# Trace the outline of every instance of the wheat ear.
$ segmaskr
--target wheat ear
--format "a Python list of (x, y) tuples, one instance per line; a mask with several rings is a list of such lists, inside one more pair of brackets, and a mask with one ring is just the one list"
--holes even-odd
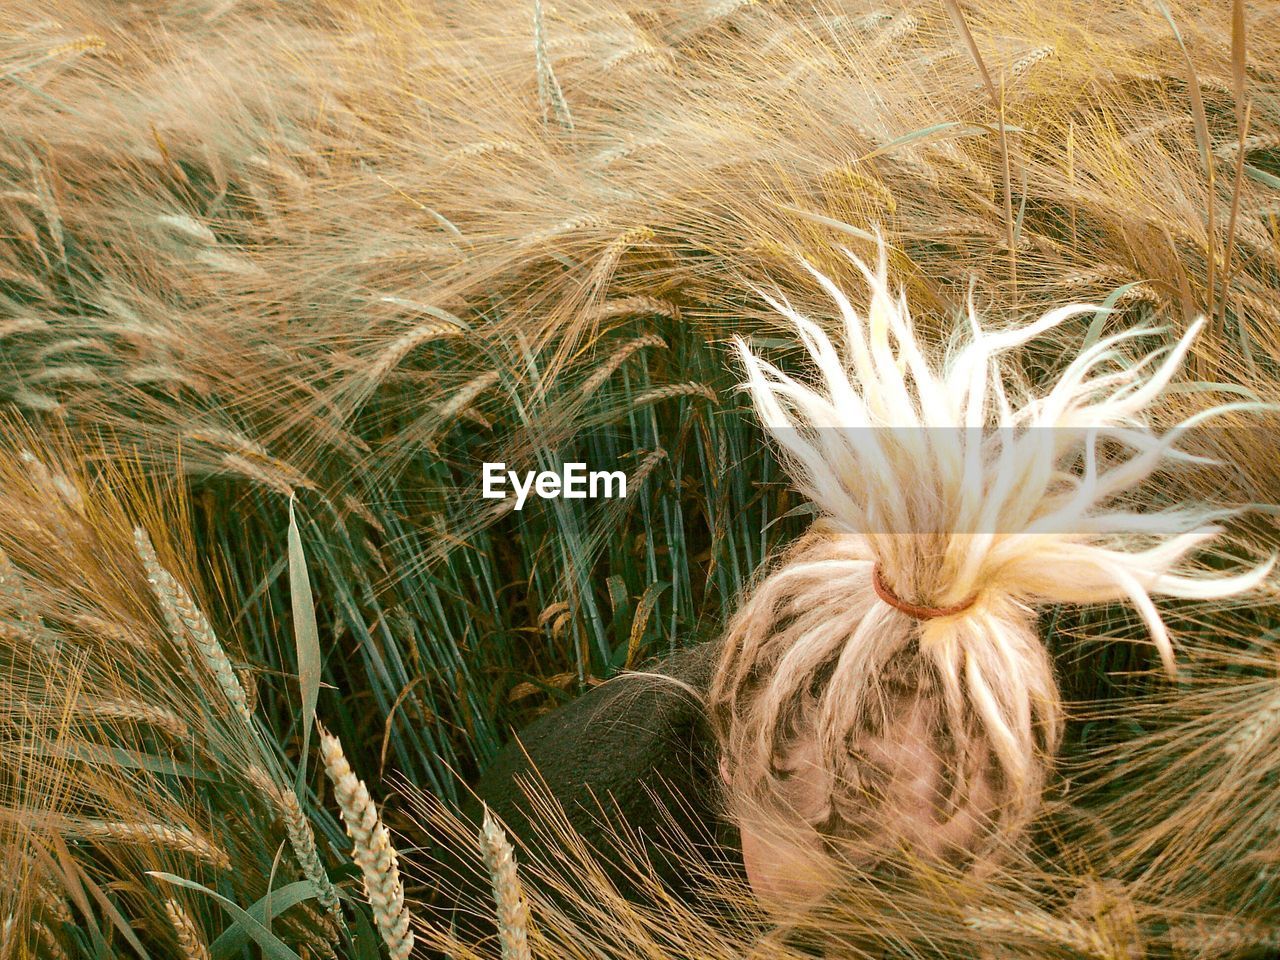
[(573, 120), (559, 83), (554, 73), (546, 48), (545, 29), (543, 11), (541, 0), (533, 0), (533, 19), (534, 43), (538, 90), (544, 124), (552, 114), (566, 131), (573, 131)]
[(498, 930), (503, 960), (532, 960), (528, 943), (528, 906), (524, 897), (512, 848), (504, 832), (486, 807), (479, 840), (483, 859), (490, 875), (497, 909)]
[(85, 701), (78, 705), (80, 715), (95, 720), (143, 723), (163, 732), (177, 740), (184, 740), (191, 734), (188, 725), (174, 712), (166, 708), (139, 700), (129, 699)]
[(7, 608), (11, 617), (16, 621), (18, 633), (27, 636), (34, 635), (38, 626), (38, 619), (27, 601), (23, 587), (21, 575), (4, 551), (0, 548), (0, 610)]
[(196, 647), (226, 697), (251, 727), (253, 721), (245, 692), (228, 658), (210, 624), (185, 588), (160, 564), (151, 541), (145, 530), (137, 528), (134, 533), (137, 552), (143, 563), (147, 579), (158, 602), (167, 626), (177, 643), (187, 638)]
[(151, 846), (159, 846), (187, 853), (222, 869), (230, 868), (230, 861), (226, 852), (214, 843), (186, 828), (160, 823), (75, 819), (68, 821), (67, 834), (85, 839)]
[(1246, 759), (1258, 748), (1267, 742), (1280, 728), (1280, 689), (1269, 697), (1264, 704), (1258, 707), (1226, 740), (1223, 746), (1224, 753), (1235, 758)]
[(29, 927), (36, 935), (45, 954), (52, 960), (69, 960), (69, 956), (63, 948), (52, 929), (44, 922), (37, 920), (32, 920)]
[(404, 903), (404, 893), (397, 865), (397, 855), (365, 785), (352, 771), (338, 738), (322, 730), (320, 734), (320, 746), (326, 773), (334, 787), (335, 797), (348, 833), (353, 841), (353, 860), (361, 871), (365, 893), (372, 909), (375, 921), (393, 960), (408, 960), (415, 938), (410, 929), (411, 917)]
[(314, 885), (319, 903), (336, 919), (341, 923), (342, 917), (340, 904), (336, 890), (325, 871), (319, 857), (312, 828), (293, 790), (279, 785), (262, 769), (255, 767), (248, 771), (248, 778), (254, 787), (271, 799), (281, 816), (293, 850), (304, 875)]
[(189, 960), (210, 960), (210, 953), (195, 923), (180, 904), (172, 899), (165, 899), (164, 906), (166, 913), (175, 932), (182, 955)]
[(965, 926), (981, 935), (1030, 937), (1044, 942), (1063, 946), (1076, 952), (1091, 956), (1108, 956), (1107, 945), (1095, 930), (1078, 920), (1055, 917), (1042, 911), (1004, 910), (993, 908), (982, 908), (967, 915), (964, 919)]

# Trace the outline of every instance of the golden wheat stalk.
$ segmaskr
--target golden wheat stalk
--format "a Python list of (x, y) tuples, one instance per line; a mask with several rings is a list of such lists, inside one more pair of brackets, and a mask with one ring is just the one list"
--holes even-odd
[(83, 700), (76, 706), (81, 716), (97, 720), (142, 723), (169, 734), (173, 739), (184, 740), (190, 735), (189, 727), (177, 714), (167, 708), (130, 698), (94, 701)]
[(339, 927), (331, 917), (321, 913), (304, 902), (296, 905), (301, 917), (289, 918), (290, 928), (304, 945), (318, 956), (337, 959), (336, 947), (340, 939)]
[(230, 861), (227, 853), (211, 841), (200, 836), (186, 828), (160, 823), (155, 823), (77, 819), (67, 824), (67, 833), (84, 839), (122, 843), (160, 846), (186, 853), (222, 869), (229, 869)]
[(228, 658), (211, 626), (190, 595), (160, 563), (147, 533), (141, 528), (136, 528), (134, 534), (136, 548), (146, 571), (147, 579), (158, 602), (163, 616), (175, 640), (187, 639), (196, 647), (226, 697), (251, 727), (253, 720), (245, 692)]
[(1245, 921), (1225, 919), (1210, 923), (1203, 921), (1172, 926), (1169, 932), (1170, 940), (1175, 952), (1175, 956), (1182, 957), (1232, 956), (1253, 950), (1274, 951), (1280, 948), (1280, 927)]
[[(1280, 149), (1280, 134), (1274, 133), (1265, 133), (1246, 137), (1243, 142), (1243, 148), (1246, 154), (1267, 150), (1273, 150)], [(1215, 150), (1215, 155), (1221, 159), (1228, 160), (1233, 159), (1240, 151), (1242, 145), (1237, 139), (1218, 146)]]
[(467, 407), (483, 392), (499, 380), (499, 374), (495, 371), (488, 371), (469, 381), (456, 391), (453, 396), (440, 406), (437, 415), (441, 421), (446, 423), (451, 420), (461, 411)]
[[(19, 457), (26, 465), (29, 474), (39, 487), (56, 496), (64, 505), (83, 517), (86, 509), (82, 494), (64, 473), (51, 471), (31, 450), (20, 450)], [(97, 374), (91, 371), (94, 380), (98, 379)]]
[(685, 382), (655, 387), (637, 394), (630, 400), (630, 407), (639, 407), (649, 403), (686, 396), (698, 396), (714, 402), (718, 399), (716, 392), (710, 387), (704, 384), (696, 382)]
[(160, 564), (152, 543), (145, 531), (140, 528), (134, 532), (136, 550), (142, 562), (148, 583), (157, 600), (167, 631), (174, 642), (190, 663), (190, 652), (186, 646), (187, 633), (182, 620), (178, 615), (175, 606), (171, 600), (173, 588), (170, 582), (172, 578), (166, 569)]
[(352, 858), (361, 871), (365, 894), (370, 904), (376, 924), (393, 960), (408, 960), (415, 936), (410, 929), (411, 916), (404, 902), (404, 893), (399, 874), (396, 852), (392, 845), (389, 833), (381, 821), (366, 786), (353, 772), (338, 738), (321, 729), (320, 746), (326, 773), (332, 783), (342, 818), (353, 844)]
[(67, 903), (65, 892), (56, 886), (54, 881), (45, 878), (33, 885), (34, 894), (47, 918), (59, 924), (75, 924), (74, 916)]
[(539, 99), (545, 124), (553, 115), (566, 131), (572, 131), (574, 124), (569, 108), (551, 64), (547, 50), (542, 0), (533, 0), (533, 15), (534, 45)]
[(186, 960), (211, 960), (208, 948), (195, 923), (182, 906), (174, 899), (165, 899), (164, 908), (176, 935), (179, 947)]
[(154, 644), (150, 638), (127, 626), (109, 621), (92, 613), (69, 613), (63, 617), (67, 624), (75, 629), (91, 636), (101, 643), (119, 643), (144, 651), (154, 651)]
[(1107, 943), (1096, 930), (1077, 920), (1059, 918), (1038, 910), (1005, 910), (994, 908), (982, 908), (972, 912), (964, 918), (965, 926), (977, 933), (992, 936), (1027, 937), (1063, 947), (1088, 956), (1103, 957), (1110, 956)]
[(638, 351), (647, 347), (666, 347), (666, 342), (657, 334), (648, 334), (631, 340), (619, 348), (583, 381), (579, 391), (582, 397), (589, 397), (632, 355)]
[(248, 771), (248, 779), (256, 788), (271, 800), (281, 816), (294, 853), (305, 876), (315, 888), (318, 902), (336, 919), (341, 923), (342, 917), (340, 904), (336, 889), (328, 877), (320, 860), (312, 828), (293, 790), (279, 785), (262, 769), (255, 767)]
[(379, 383), (418, 345), (432, 340), (460, 336), (465, 332), (458, 323), (440, 319), (435, 319), (419, 325), (400, 335), (383, 350), (363, 375), (369, 382)]
[(523, 893), (512, 848), (505, 834), (486, 807), (479, 840), (483, 860), (489, 872), (496, 904), (499, 937), (503, 960), (531, 960), (528, 938), (529, 909)]
[(13, 643), (28, 644), (47, 656), (54, 657), (57, 652), (56, 635), (46, 627), (42, 619), (35, 611), (30, 602), (22, 575), (0, 548), (0, 639)]
[(31, 920), (30, 926), (40, 943), (44, 953), (37, 953), (36, 956), (41, 957), (47, 956), (53, 960), (68, 960), (68, 955), (57, 938), (57, 936), (47, 924), (38, 920)]
[(1222, 751), (1229, 756), (1244, 759), (1249, 758), (1256, 749), (1273, 737), (1280, 728), (1280, 690), (1277, 690), (1236, 729), (1224, 742)]
[(2, 549), (0, 549), (0, 612), (7, 610), (24, 632), (31, 628), (36, 618), (27, 601), (19, 572)]

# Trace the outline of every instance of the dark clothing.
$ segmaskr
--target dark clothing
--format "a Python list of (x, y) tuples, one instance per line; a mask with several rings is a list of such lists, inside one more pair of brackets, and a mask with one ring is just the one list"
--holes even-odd
[[(498, 754), (462, 807), (465, 819), (479, 827), (485, 805), (507, 825), (526, 884), (536, 884), (538, 862), (556, 865), (559, 876), (582, 877), (581, 867), (556, 857), (564, 849), (545, 809), (545, 796), (553, 797), (576, 834), (595, 852), (593, 858), (622, 896), (634, 902), (643, 900), (644, 871), (635, 868), (637, 851), (669, 893), (698, 909), (707, 885), (696, 876), (701, 868), (725, 878), (741, 879), (744, 875), (737, 828), (723, 817), (718, 755), (702, 704), (714, 668), (715, 644), (704, 644), (670, 656), (647, 672), (663, 676), (625, 675), (602, 684), (532, 723)], [(485, 921), (472, 919), (458, 923), (460, 932), (486, 934)], [(589, 886), (582, 887), (585, 898), (592, 899)]]

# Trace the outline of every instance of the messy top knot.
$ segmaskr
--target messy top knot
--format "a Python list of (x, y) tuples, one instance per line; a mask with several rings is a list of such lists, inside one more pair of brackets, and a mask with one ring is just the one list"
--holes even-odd
[(840, 308), (842, 348), (783, 299), (764, 298), (793, 324), (812, 366), (812, 377), (795, 379), (736, 340), (757, 415), (820, 519), (753, 591), (730, 625), (708, 699), (738, 817), (783, 809), (821, 834), (966, 858), (997, 826), (1020, 826), (1035, 809), (1060, 736), (1061, 704), (1049, 657), (1035, 630), (1037, 605), (1128, 600), (1139, 611), (1169, 673), (1175, 670), (1174, 650), (1152, 595), (1220, 599), (1255, 587), (1272, 564), (1227, 577), (1174, 572), (1193, 550), (1221, 532), (1208, 508), (1184, 506), (1140, 513), (1120, 507), (1118, 498), (1171, 460), (1193, 459), (1172, 446), (1192, 420), (1158, 436), (1143, 417), (1175, 373), (1202, 323), (1197, 322), (1173, 345), (1126, 364), (1116, 347), (1153, 329), (1122, 331), (1087, 348), (1041, 393), (1023, 384), (1002, 360), (1007, 351), (1096, 306), (1066, 305), (1019, 329), (984, 331), (970, 308), (966, 332), (941, 360), (925, 355), (902, 295), (890, 295), (883, 244), (876, 271), (843, 249), (870, 286), (870, 309), (865, 319), (829, 278), (804, 265)]

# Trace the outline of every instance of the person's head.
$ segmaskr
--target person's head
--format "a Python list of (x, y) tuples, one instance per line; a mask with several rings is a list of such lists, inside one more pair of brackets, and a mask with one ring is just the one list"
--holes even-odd
[[(866, 539), (819, 528), (805, 534), (749, 596), (728, 629), (710, 696), (711, 713), (720, 739), (722, 770), (740, 827), (752, 886), (766, 901), (811, 901), (831, 884), (842, 864), (869, 871), (883, 863), (922, 858), (962, 867), (1023, 825), (1034, 811), (1059, 738), (1061, 715), (1049, 657), (1037, 638), (1031, 610), (983, 596), (950, 624), (918, 621), (885, 603), (875, 589)], [(992, 734), (984, 710), (1005, 727), (1003, 738)], [(977, 702), (971, 684), (986, 696)]]
[(847, 254), (871, 286), (870, 312), (864, 320), (829, 279), (809, 269), (840, 307), (845, 351), (838, 351), (820, 326), (771, 298), (769, 302), (794, 323), (817, 377), (793, 378), (737, 342), (756, 412), (820, 519), (753, 589), (727, 629), (708, 699), (733, 815), (740, 824), (753, 887), (764, 900), (805, 900), (825, 887), (842, 865), (863, 869), (888, 861), (936, 860), (963, 867), (1017, 836), (1037, 810), (1059, 741), (1063, 713), (1051, 661), (1037, 633), (1037, 606), (1131, 600), (1145, 619), (1167, 670), (1174, 671), (1173, 647), (1150, 596), (1223, 597), (1257, 586), (1271, 564), (1229, 578), (1188, 577), (1172, 571), (1197, 546), (1221, 531), (1206, 524), (1207, 509), (1151, 512), (1141, 524), (1114, 502), (1168, 459), (1171, 448), (1141, 418), (1177, 369), (1198, 324), (1156, 364), (1154, 355), (1127, 365), (1116, 349), (1132, 332), (1104, 339), (1075, 358), (1058, 380), (1036, 394), (1003, 365), (1001, 354), (1093, 306), (1071, 304), (1018, 331), (984, 332), (970, 310), (968, 340), (936, 363), (917, 342), (904, 299), (889, 296), (883, 247), (877, 273)]

